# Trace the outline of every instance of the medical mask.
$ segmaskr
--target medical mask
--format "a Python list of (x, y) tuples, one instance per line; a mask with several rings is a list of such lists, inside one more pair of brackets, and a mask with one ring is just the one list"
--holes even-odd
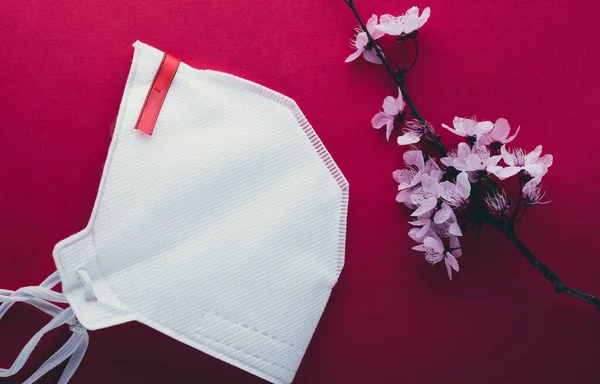
[[(136, 320), (192, 347), (274, 383), (291, 383), (344, 264), (348, 183), (294, 101), (260, 85), (223, 73), (193, 68), (141, 42), (134, 43), (135, 52), (94, 208), (87, 228), (56, 244), (53, 254), (58, 272), (39, 286), (0, 291), (0, 317), (15, 302), (26, 302), (53, 316), (53, 320), (32, 339), (10, 369), (0, 370), (0, 378), (16, 374), (43, 333), (67, 323), (74, 332), (68, 343), (39, 369), (30, 382), (68, 358), (69, 362), (60, 382), (68, 382), (87, 348), (87, 332)], [(63, 294), (51, 290), (60, 280)], [(68, 303), (66, 310), (51, 302)]]

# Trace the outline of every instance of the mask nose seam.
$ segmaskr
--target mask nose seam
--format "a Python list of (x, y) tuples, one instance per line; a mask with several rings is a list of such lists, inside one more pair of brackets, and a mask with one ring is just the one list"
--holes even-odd
[(76, 272), (77, 277), (82, 283), (84, 287), (84, 297), (86, 301), (90, 301), (94, 302), (97, 301), (97, 297), (95, 296), (91, 278), (85, 269), (79, 268)]

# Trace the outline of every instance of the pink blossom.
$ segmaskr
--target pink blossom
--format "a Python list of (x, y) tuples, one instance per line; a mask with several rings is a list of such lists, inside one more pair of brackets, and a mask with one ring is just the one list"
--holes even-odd
[[(345, 62), (350, 62), (355, 60), (362, 54), (365, 60), (375, 64), (381, 64), (382, 62), (377, 56), (375, 51), (369, 44), (367, 33), (357, 28), (357, 33), (354, 41), (351, 41), (351, 47), (356, 49), (356, 51), (346, 58)], [(378, 24), (378, 19), (377, 15), (373, 15), (366, 23), (367, 30), (373, 39), (376, 40), (385, 35), (384, 31)]]
[(398, 116), (403, 113), (404, 108), (406, 104), (403, 99), (400, 89), (398, 89), (399, 96), (396, 98), (389, 96), (385, 98), (382, 107), (384, 112), (380, 112), (375, 115), (372, 120), (372, 125), (374, 129), (379, 129), (385, 125), (386, 127), (386, 137), (388, 141), (392, 131), (394, 127), (394, 123)]
[(490, 145), (496, 150), (500, 148), (503, 144), (507, 144), (513, 141), (517, 135), (520, 129), (520, 125), (512, 136), (508, 136), (510, 132), (510, 128), (509, 124), (507, 120), (503, 118), (499, 118), (495, 123), (493, 129), (490, 131), (481, 135), (480, 136), (477, 141), (477, 145)]
[[(402, 130), (404, 134), (398, 137), (397, 142), (400, 145), (408, 145), (415, 144), (419, 142), (421, 137), (424, 133), (425, 127), (424, 129), (423, 124), (416, 120), (412, 120), (405, 123), (405, 125)], [(431, 129), (430, 124), (426, 122), (427, 126), (427, 129)]]
[(408, 223), (416, 227), (410, 230), (408, 234), (414, 241), (421, 243), (425, 237), (432, 236), (443, 238), (448, 238), (454, 236), (462, 236), (462, 232), (457, 222), (454, 212), (451, 212), (449, 219), (442, 223), (438, 224), (434, 222), (435, 211), (431, 211)]
[[(457, 221), (456, 216), (452, 207), (446, 199), (455, 202), (454, 198), (449, 191), (453, 186), (458, 189), (456, 185), (449, 182), (440, 182), (443, 174), (439, 171), (433, 171), (429, 174), (423, 173), (421, 177), (421, 186), (417, 187), (410, 191), (410, 201), (415, 210), (411, 215), (418, 218), (410, 224), (417, 226), (421, 226), (421, 232), (415, 235), (420, 236), (424, 234), (424, 231), (430, 230), (434, 233), (440, 236), (445, 237), (449, 235), (463, 236)], [(461, 184), (460, 191), (455, 193), (468, 196), (468, 192), (464, 191)], [(467, 178), (468, 191), (470, 192), (470, 184)]]
[(483, 135), (487, 133), (493, 129), (494, 125), (492, 122), (488, 121), (476, 122), (475, 120), (457, 117), (455, 117), (453, 121), (453, 128), (452, 128), (445, 124), (442, 124), (443, 127), (447, 129), (451, 132), (459, 136), (464, 137), (470, 137), (476, 139), (481, 135)]
[(437, 225), (435, 233), (444, 236), (443, 232), (447, 232), (456, 236), (461, 236), (462, 234), (458, 225), (455, 214), (451, 206), (442, 198), (442, 194), (446, 191), (444, 183), (440, 183), (442, 176), (442, 172), (433, 170), (432, 171), (421, 175), (421, 185), (410, 190), (410, 204), (417, 209), (410, 216), (416, 216), (417, 220), (411, 222), (412, 225), (421, 226), (421, 234), (428, 230), (433, 223)]
[(411, 203), (418, 208), (410, 215), (413, 216), (419, 216), (434, 209), (438, 204), (439, 193), (440, 191), (439, 186), (442, 176), (442, 172), (437, 171), (433, 171), (428, 174), (424, 172), (421, 176), (421, 186), (413, 191), (412, 192), (410, 198)]
[(495, 165), (490, 167), (489, 171), (497, 176), (500, 180), (504, 180), (519, 173), (522, 170), (534, 178), (541, 177), (546, 174), (553, 161), (552, 155), (547, 154), (540, 157), (542, 150), (542, 146), (538, 145), (533, 152), (526, 153), (520, 148), (511, 151), (502, 146), (501, 151), (502, 158), (507, 165), (507, 167), (503, 167)]
[(491, 213), (502, 215), (506, 215), (508, 212), (510, 207), (508, 202), (506, 193), (504, 189), (500, 192), (496, 192), (488, 193), (488, 196), (484, 199), (488, 208)]
[(552, 201), (542, 201), (545, 195), (545, 191), (542, 190), (540, 183), (541, 181), (541, 177), (538, 177), (531, 180), (524, 185), (522, 191), (523, 197), (525, 202), (530, 206), (538, 204), (547, 204)]
[[(444, 238), (447, 238), (451, 236), (462, 236), (462, 231), (453, 210), (449, 212), (450, 216), (444, 221), (440, 223), (436, 223), (435, 220), (436, 211), (432, 210), (420, 216), (415, 221), (409, 221), (409, 224), (416, 226), (409, 231), (409, 237), (418, 242), (422, 242), (423, 238), (429, 236), (433, 236), (433, 235)], [(438, 219), (438, 221), (442, 221), (444, 219)]]
[(407, 151), (403, 154), (403, 159), (407, 167), (401, 170), (397, 170), (393, 172), (393, 178), (399, 183), (398, 190), (402, 191), (408, 188), (413, 187), (420, 183), (422, 174), (425, 168), (425, 163), (422, 151), (418, 150), (413, 150)]
[(419, 17), (419, 8), (415, 6), (411, 8), (403, 15), (397, 17), (387, 14), (381, 16), (381, 26), (387, 35), (398, 36), (410, 33), (422, 27), (430, 16), (430, 7), (425, 8)]
[(453, 236), (449, 238), (449, 248), (445, 248), (443, 241), (437, 237), (428, 237), (424, 238), (423, 243), (413, 247), (412, 249), (418, 251), (425, 252), (425, 259), (433, 265), (443, 260), (444, 260), (446, 266), (449, 279), (452, 280), (452, 270), (459, 272), (459, 266), (457, 260), (462, 254), (459, 241), (457, 237)]
[(418, 242), (422, 242), (425, 237), (430, 236), (442, 237), (461, 236), (463, 235), (452, 207), (445, 201), (440, 196), (443, 184), (439, 182), (443, 174), (438, 170), (430, 170), (430, 173), (423, 173), (421, 180), (421, 185), (414, 187), (408, 192), (410, 201), (409, 207), (417, 209), (410, 216), (418, 216), (410, 224), (417, 227), (409, 230), (409, 236)]
[(410, 215), (418, 218), (410, 224), (422, 227), (413, 233), (418, 237), (423, 237), (430, 228), (432, 224), (436, 224), (437, 234), (441, 235), (446, 232), (456, 236), (462, 235), (451, 204), (457, 204), (467, 199), (470, 193), (470, 185), (466, 173), (461, 173), (457, 179), (457, 185), (447, 181), (441, 182), (443, 173), (432, 158), (425, 163), (422, 152), (418, 150), (411, 150), (404, 153), (404, 160), (407, 166), (404, 170), (394, 171), (394, 178), (399, 183), (397, 201), (403, 203), (415, 211)]
[(471, 148), (467, 143), (459, 143), (457, 152), (449, 154), (450, 155), (439, 160), (446, 166), (452, 166), (458, 170), (469, 172), (469, 177), (474, 180), (475, 172), (490, 172), (489, 169), (495, 167), (502, 157), (501, 155), (491, 156), (487, 147), (483, 146), (474, 146)]
[(440, 183), (440, 196), (451, 206), (457, 208), (462, 208), (466, 206), (469, 200), (471, 189), (471, 184), (470, 184), (467, 172), (462, 171), (456, 178), (456, 183), (454, 183), (447, 181)]
[(416, 205), (412, 202), (411, 197), (413, 193), (420, 192), (422, 188), (421, 183), (422, 174), (434, 174), (441, 179), (442, 172), (434, 159), (429, 159), (423, 164), (423, 155), (421, 151), (417, 150), (412, 150), (404, 153), (404, 160), (408, 167), (403, 170), (394, 171), (394, 178), (399, 184), (398, 188), (400, 191), (396, 197), (397, 201), (404, 204), (411, 209), (415, 209)]

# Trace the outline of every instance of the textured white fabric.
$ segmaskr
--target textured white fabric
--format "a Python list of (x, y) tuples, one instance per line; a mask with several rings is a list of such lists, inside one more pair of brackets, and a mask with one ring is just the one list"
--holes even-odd
[(57, 306), (51, 302), (67, 303), (64, 295), (51, 289), (60, 281), (57, 271), (38, 286), (20, 288), (16, 291), (0, 289), (0, 320), (15, 302), (21, 302), (29, 304), (52, 316), (52, 320), (32, 337), (19, 354), (9, 369), (0, 369), (0, 377), (9, 377), (19, 372), (43, 336), (50, 331), (67, 323), (73, 333), (64, 345), (41, 365), (23, 384), (31, 384), (56, 366), (68, 359), (68, 362), (57, 384), (67, 384), (79, 365), (87, 349), (89, 337), (86, 329), (82, 327), (77, 320), (73, 311), (70, 307), (65, 309)]
[(56, 245), (53, 255), (63, 284), (64, 293), (82, 325), (91, 330), (136, 320), (197, 349), (275, 383), (291, 383), (344, 263), (348, 183), (293, 100), (259, 85), (224, 73), (194, 69), (181, 62), (163, 105), (152, 137), (133, 129), (164, 53), (137, 41), (134, 56), (96, 202), (87, 228)]

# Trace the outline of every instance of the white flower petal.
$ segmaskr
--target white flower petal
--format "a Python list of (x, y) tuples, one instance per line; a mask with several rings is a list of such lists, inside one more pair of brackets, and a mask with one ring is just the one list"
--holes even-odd
[(408, 9), (405, 15), (405, 16), (410, 17), (418, 17), (419, 8), (416, 6), (412, 6), (412, 7)]
[(400, 203), (406, 203), (410, 201), (410, 199), (412, 191), (408, 190), (403, 190), (399, 192), (396, 197), (396, 201)]
[[(430, 176), (434, 181), (432, 188), (437, 188), (437, 187), (443, 176), (443, 173), (439, 170), (432, 170), (428, 172)], [(432, 190), (436, 190), (438, 189), (434, 189)]]
[(487, 162), (487, 166), (493, 166), (497, 165), (497, 164), (502, 158), (502, 156), (500, 155), (495, 155), (497, 156), (491, 156), (488, 160)]
[(425, 236), (429, 230), (429, 229), (431, 225), (431, 221), (429, 220), (428, 219), (424, 226), (423, 227), (419, 229), (419, 230), (416, 235), (417, 237), (421, 238)]
[(499, 177), (499, 174), (504, 168), (500, 166), (488, 166), (486, 169), (487, 172), (493, 174), (497, 177)]
[(358, 58), (362, 54), (363, 50), (362, 47), (361, 49), (357, 49), (355, 52), (348, 56), (345, 60), (346, 63), (353, 61)]
[(429, 159), (428, 159), (425, 165), (425, 173), (429, 173), (430, 174), (433, 172), (440, 172), (441, 174), (441, 170), (440, 168), (435, 161), (435, 159), (431, 158)]
[(406, 34), (410, 33), (418, 29), (419, 23), (419, 22), (418, 18), (407, 18), (404, 27), (404, 31), (402, 31)]
[(444, 124), (442, 124), (442, 127), (459, 136), (460, 136), (464, 137), (465, 135), (464, 133), (460, 131), (450, 127), (448, 125)]
[(418, 150), (409, 150), (403, 153), (403, 160), (408, 166), (414, 165), (421, 171), (424, 167), (424, 159), (422, 151)]
[(534, 150), (525, 156), (525, 163), (528, 164), (536, 162), (540, 155), (542, 151), (542, 145), (538, 145)]
[(430, 12), (431, 12), (429, 7), (426, 7), (422, 12), (421, 16), (419, 17), (419, 21), (418, 28), (421, 28), (428, 20), (430, 16)]
[(480, 170), (485, 168), (482, 159), (478, 156), (474, 154), (469, 154), (466, 159), (466, 164), (470, 169), (475, 170)]
[(446, 260), (447, 262), (452, 268), (454, 270), (457, 272), (459, 271), (459, 265), (455, 257), (449, 252), (447, 252), (445, 256), (446, 256)]
[(481, 134), (477, 135), (475, 146), (484, 146), (489, 145), (492, 141), (493, 143), (494, 139), (489, 132), (484, 134)]
[(551, 154), (547, 154), (545, 155), (540, 157), (537, 161), (538, 164), (542, 164), (546, 167), (550, 167), (552, 165), (553, 161), (553, 157)]
[(396, 107), (399, 112), (401, 112), (403, 111), (406, 104), (403, 99), (403, 97), (400, 88), (398, 88), (398, 92), (399, 94), (397, 98), (395, 100)]
[(456, 257), (457, 258), (461, 256), (462, 255), (462, 251), (460, 243), (458, 237), (452, 235), (449, 239), (449, 244), (452, 251), (451, 250), (452, 255)]
[(373, 127), (373, 128), (378, 129), (382, 127), (387, 124), (390, 119), (393, 119), (381, 111), (373, 117), (371, 122)]
[(462, 142), (458, 144), (457, 155), (458, 158), (465, 158), (470, 154), (471, 150), (468, 144)]
[(422, 203), (411, 215), (412, 216), (419, 216), (434, 209), (437, 204), (437, 198), (433, 197), (428, 197), (430, 198), (425, 199)]
[(381, 24), (385, 24), (390, 23), (394, 21), (395, 17), (389, 14), (384, 14), (380, 16), (380, 22)]
[(393, 36), (398, 36), (404, 33), (405, 24), (405, 20), (402, 15), (401, 17), (397, 18), (392, 18), (395, 20), (386, 21), (385, 24), (382, 20), (382, 28), (385, 32), (387, 34)]
[(411, 228), (411, 230), (409, 230), (408, 235), (410, 238), (417, 242), (422, 242), (423, 238), (418, 236), (417, 237), (417, 232), (421, 231), (420, 230), (420, 228)]
[(494, 128), (494, 124), (492, 122), (488, 121), (481, 121), (483, 122), (478, 122), (476, 125), (476, 133), (479, 134), (484, 134), (489, 132)]
[(463, 132), (465, 132), (466, 136), (475, 136), (478, 131), (478, 125), (475, 121), (468, 119), (464, 119), (462, 122), (462, 128)]
[(455, 236), (462, 236), (462, 232), (458, 223), (456, 222), (455, 222), (451, 224), (449, 228), (449, 233)]
[(504, 144), (507, 144), (513, 141), (519, 132), (520, 130), (520, 126), (519, 126), (514, 134), (503, 141)]
[(425, 257), (426, 261), (427, 261), (432, 264), (435, 264), (439, 262), (443, 259), (444, 256), (443, 253), (431, 252), (426, 252)]
[(371, 30), (375, 28), (377, 26), (378, 22), (378, 16), (374, 14), (372, 14), (372, 16), (367, 20), (366, 24), (367, 30)]
[(441, 240), (433, 237), (426, 237), (423, 242), (425, 246), (430, 248), (437, 252), (441, 252), (440, 253), (444, 251), (444, 246)]
[(494, 141), (501, 142), (507, 137), (510, 131), (510, 127), (507, 120), (503, 118), (500, 118), (495, 122), (493, 130), (490, 133), (494, 140)]
[(506, 148), (506, 146), (502, 146), (501, 149), (500, 148), (502, 158), (506, 164), (510, 166), (514, 166), (515, 164), (514, 158), (513, 157), (508, 151)]
[(399, 184), (408, 183), (415, 177), (416, 173), (415, 171), (409, 168), (408, 168), (403, 169), (394, 171), (392, 175), (395, 181), (399, 183)]
[(461, 197), (466, 198), (470, 196), (471, 188), (471, 184), (469, 180), (468, 175), (467, 173), (463, 171), (457, 176), (456, 185), (457, 189), (460, 193)]
[(529, 164), (524, 166), (525, 171), (530, 175), (535, 178), (535, 177), (542, 176), (544, 173), (544, 168), (542, 165), (538, 164)]
[(504, 180), (513, 176), (517, 174), (521, 171), (521, 167), (506, 167), (508, 168), (504, 168), (496, 174), (499, 179)]
[(375, 50), (374, 49), (370, 49), (368, 50), (364, 50), (363, 53), (363, 58), (368, 61), (374, 64), (381, 64), (382, 62), (377, 55)]
[(362, 52), (364, 51), (364, 48), (368, 43), (369, 42), (367, 34), (364, 32), (359, 32), (356, 36), (354, 44), (356, 48)]
[(455, 158), (451, 157), (445, 157), (440, 159), (441, 163), (448, 167), (453, 166), (454, 166), (455, 160)]
[(438, 186), (438, 188), (439, 196), (443, 199), (450, 202), (454, 200), (454, 196), (456, 195), (457, 189), (456, 185), (449, 181), (442, 181)]
[(446, 259), (444, 259), (447, 271), (448, 276), (451, 281), (452, 279), (452, 269), (450, 265)]
[(387, 115), (391, 117), (396, 115), (398, 114), (398, 110), (396, 106), (394, 97), (392, 96), (388, 96), (384, 99), (382, 107), (384, 111)]
[(423, 174), (421, 177), (421, 183), (423, 187), (424, 188), (428, 191), (430, 192), (433, 190), (434, 182), (432, 176), (428, 174)]
[(391, 119), (387, 122), (386, 127), (386, 140), (389, 141), (389, 139), (394, 128), (394, 121), (395, 120)]
[(417, 133), (413, 132), (408, 132), (398, 137), (397, 142), (400, 145), (409, 145), (414, 144), (419, 142), (420, 140), (421, 135)]
[(373, 39), (376, 40), (380, 38), (385, 35), (385, 30), (381, 25), (377, 25), (372, 31), (369, 31)]
[(441, 208), (435, 213), (434, 218), (434, 222), (437, 224), (441, 224), (445, 222), (450, 218), (452, 211), (452, 210), (448, 205), (444, 203)]
[(423, 226), (431, 222), (430, 218), (429, 218), (425, 216), (421, 216), (415, 220), (409, 222), (409, 224), (417, 226)]

